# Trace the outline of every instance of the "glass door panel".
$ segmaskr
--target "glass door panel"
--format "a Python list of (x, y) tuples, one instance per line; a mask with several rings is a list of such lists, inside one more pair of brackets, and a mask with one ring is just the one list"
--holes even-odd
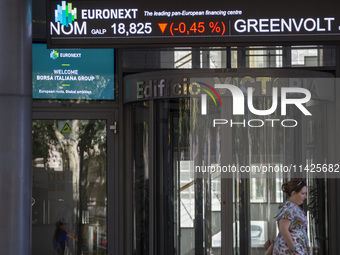
[[(282, 192), (282, 183), (293, 178), (302, 178), (306, 180), (308, 189), (306, 203), (302, 206), (309, 218), (308, 232), (312, 246), (323, 254), (326, 253), (326, 228), (327, 224), (326, 213), (327, 203), (326, 194), (327, 180), (297, 173), (285, 171), (276, 171), (269, 174), (265, 178), (257, 173), (250, 173), (249, 178), (234, 178), (234, 197), (234, 254), (242, 255), (247, 254), (255, 255), (264, 254), (263, 244), (267, 239), (276, 237), (278, 233), (277, 223), (275, 217), (281, 204), (287, 199)], [(295, 165), (307, 165), (312, 162), (324, 162), (327, 158), (326, 141), (327, 103), (312, 101), (308, 107), (313, 116), (306, 120), (290, 109), (290, 117), (300, 116), (301, 125), (295, 129), (288, 129), (283, 127), (258, 129), (233, 127), (233, 157), (236, 164), (253, 166), (251, 167), (270, 165), (279, 169), (284, 166)], [(267, 99), (258, 98), (256, 102), (258, 109)], [(316, 210), (316, 204), (322, 209)], [(251, 114), (247, 114), (246, 117), (252, 118)]]
[[(195, 178), (190, 169), (193, 164), (192, 157), (190, 154), (190, 142), (192, 138), (190, 131), (190, 99), (180, 99), (160, 100), (155, 102), (155, 132), (154, 137), (156, 146), (155, 151), (154, 191), (155, 203), (155, 217), (154, 219), (156, 228), (155, 241), (156, 250), (155, 254), (170, 254), (185, 255), (194, 254), (198, 255), (211, 254), (217, 255), (221, 253), (221, 175), (215, 174), (202, 178)], [(137, 128), (134, 133), (138, 132)]]
[(149, 168), (150, 164), (149, 157), (149, 119), (148, 111), (150, 106), (146, 103), (140, 103), (135, 105), (133, 114), (134, 118), (133, 127), (135, 131), (133, 138), (134, 143), (133, 148), (132, 164), (133, 172), (133, 199), (134, 201), (133, 206), (134, 210), (133, 215), (133, 227), (134, 231), (133, 244), (133, 254), (138, 255), (145, 255), (150, 254), (150, 248), (149, 244), (150, 238), (150, 233), (149, 229), (150, 225), (150, 187), (149, 189), (150, 181), (150, 173)]
[[(227, 130), (219, 129), (214, 133), (208, 125), (212, 122), (199, 123), (197, 115), (200, 115), (197, 102), (183, 98), (179, 99), (154, 100), (150, 105), (144, 102), (133, 104), (133, 137), (134, 228), (135, 254), (215, 255), (222, 254), (256, 255), (265, 253), (263, 245), (268, 238), (275, 237), (278, 232), (275, 218), (279, 206), (285, 199), (281, 187), (284, 181), (298, 176), (280, 171), (269, 172), (265, 177), (257, 173), (250, 173), (246, 176), (240, 174), (225, 178), (219, 171), (206, 172), (216, 167), (229, 164), (236, 169), (245, 166), (253, 167), (268, 166), (278, 169), (291, 164), (296, 165), (304, 159), (302, 154), (306, 152), (307, 159), (311, 161), (327, 155), (321, 151), (316, 151), (312, 143), (323, 142), (317, 137), (318, 131), (324, 134), (325, 128), (319, 123), (305, 123), (301, 119), (301, 126), (295, 129), (285, 128), (281, 126), (257, 128), (253, 128), (236, 125)], [(326, 242), (320, 240), (320, 235), (326, 231), (320, 227), (326, 222), (325, 213), (318, 213), (314, 207), (313, 215), (309, 214), (310, 226), (311, 240), (325, 247)], [(314, 183), (309, 179), (308, 187), (314, 189), (308, 199), (318, 202), (320, 189), (324, 191), (326, 183), (322, 182)], [(254, 101), (255, 109), (261, 109), (272, 103), (268, 98), (258, 97)], [(199, 175), (192, 175), (192, 166), (197, 166), (206, 171)], [(315, 215), (324, 222), (317, 227)], [(196, 131), (190, 128), (191, 121), (195, 121)], [(296, 116), (296, 112), (291, 109), (288, 116)], [(255, 118), (248, 111), (245, 118)], [(319, 104), (320, 114), (326, 116)], [(323, 144), (317, 148), (325, 148)], [(280, 118), (276, 115), (271, 118)], [(151, 247), (154, 251), (150, 252)]]
[[(33, 139), (33, 187), (32, 194), (33, 198), (32, 215), (32, 255), (53, 254), (54, 250), (60, 253), (65, 244), (59, 238), (60, 228), (70, 232), (67, 243), (72, 254), (107, 254), (107, 192), (106, 188), (107, 166), (107, 145), (106, 120), (67, 120), (34, 120), (32, 133)], [(62, 223), (66, 223), (66, 227), (61, 227)]]

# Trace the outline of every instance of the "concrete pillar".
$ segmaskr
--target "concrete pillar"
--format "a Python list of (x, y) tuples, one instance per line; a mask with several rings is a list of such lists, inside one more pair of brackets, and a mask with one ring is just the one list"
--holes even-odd
[(31, 248), (31, 164), (32, 145), (31, 143), (32, 131), (31, 133), (32, 117), (32, 103), (31, 54), (32, 28), (31, 13), (31, 0), (0, 0), (0, 120), (0, 240), (1, 254), (16, 255), (25, 255), (30, 254)]

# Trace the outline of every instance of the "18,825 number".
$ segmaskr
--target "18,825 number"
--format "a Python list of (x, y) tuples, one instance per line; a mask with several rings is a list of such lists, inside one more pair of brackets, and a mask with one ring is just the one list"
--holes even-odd
[(151, 23), (132, 23), (125, 25), (127, 24), (121, 23), (114, 23), (111, 27), (113, 30), (113, 34), (117, 34), (129, 36), (129, 35), (148, 34), (152, 33), (152, 30)]

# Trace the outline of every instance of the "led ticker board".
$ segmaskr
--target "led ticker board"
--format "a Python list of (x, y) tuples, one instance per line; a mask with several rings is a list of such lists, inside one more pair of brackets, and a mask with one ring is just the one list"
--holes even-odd
[(229, 1), (211, 0), (183, 1), (179, 0), (165, 1), (146, 0), (142, 1), (130, 0), (101, 1), (75, 0), (73, 1), (48, 1), (47, 12), (48, 22), (48, 47), (68, 47), (73, 45), (80, 47), (126, 47), (140, 45), (198, 45), (220, 43), (233, 43), (244, 42), (248, 43), (261, 42), (299, 42), (335, 41), (340, 39), (340, 11), (334, 7), (334, 0), (315, 1), (299, 0), (287, 0), (283, 1), (267, 0), (249, 1), (251, 0)]
[(32, 53), (33, 65), (32, 63), (33, 75), (32, 79), (33, 87), (33, 99), (54, 99), (58, 100), (62, 99), (75, 100), (114, 100), (114, 49), (47, 49), (45, 44), (33, 44)]

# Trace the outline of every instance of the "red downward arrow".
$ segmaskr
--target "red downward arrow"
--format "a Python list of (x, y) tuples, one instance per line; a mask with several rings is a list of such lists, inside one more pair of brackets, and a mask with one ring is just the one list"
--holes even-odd
[(168, 24), (169, 23), (158, 23), (159, 26), (162, 32), (163, 34), (165, 30)]

